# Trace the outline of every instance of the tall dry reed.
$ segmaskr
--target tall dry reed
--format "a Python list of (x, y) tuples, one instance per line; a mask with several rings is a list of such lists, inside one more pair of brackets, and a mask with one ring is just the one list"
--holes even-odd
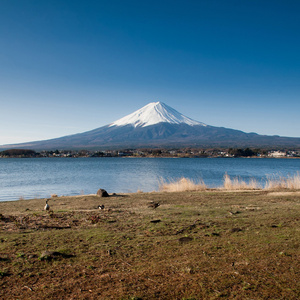
[[(252, 179), (248, 182), (238, 177), (231, 178), (226, 172), (224, 178), (223, 186), (220, 187), (220, 189), (231, 190), (281, 190), (283, 189), (296, 190), (300, 189), (300, 174), (298, 173), (292, 176), (275, 178), (275, 175), (273, 178), (269, 177), (264, 184), (260, 183), (256, 180)], [(178, 180), (166, 181), (161, 178), (159, 185), (159, 190), (163, 192), (172, 192), (195, 191), (201, 191), (209, 189), (206, 185), (203, 180), (197, 182), (193, 180), (183, 177)]]
[(205, 190), (208, 188), (202, 180), (199, 181), (199, 183), (184, 177), (176, 181), (175, 180), (173, 181), (167, 182), (163, 180), (160, 181), (159, 186), (159, 190), (163, 192), (175, 192), (192, 191), (196, 191)]
[(236, 177), (232, 179), (230, 177), (227, 173), (225, 173), (223, 187), (220, 187), (226, 190), (252, 190), (261, 189), (261, 187), (259, 183), (254, 179), (252, 179), (248, 182), (245, 181), (240, 178)]
[(264, 189), (267, 190), (274, 190), (289, 189), (293, 189), (295, 190), (300, 189), (300, 175), (298, 172), (292, 176), (284, 177), (280, 176), (279, 178), (268, 178), (265, 185)]

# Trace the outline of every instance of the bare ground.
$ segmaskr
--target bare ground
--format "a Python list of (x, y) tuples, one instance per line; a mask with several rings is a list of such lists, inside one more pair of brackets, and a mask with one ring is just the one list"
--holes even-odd
[[(51, 212), (44, 212), (45, 199), (38, 199), (10, 202), (0, 202), (0, 299), (190, 299), (300, 299), (300, 262), (299, 258), (300, 226), (300, 196), (298, 192), (282, 192), (248, 191), (238, 192), (204, 191), (180, 193), (145, 193), (117, 195), (109, 198), (100, 198), (94, 195), (74, 197), (62, 197), (54, 198), (49, 201)], [(105, 206), (104, 211), (97, 208), (101, 204)]]

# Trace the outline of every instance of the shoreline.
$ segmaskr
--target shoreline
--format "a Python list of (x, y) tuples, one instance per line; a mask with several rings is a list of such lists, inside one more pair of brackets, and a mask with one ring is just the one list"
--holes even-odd
[(213, 158), (228, 159), (300, 159), (300, 157), (280, 157), (260, 156), (238, 157), (215, 156), (185, 156), (181, 157), (175, 156), (105, 156), (101, 157), (85, 156), (72, 157), (58, 156), (48, 156), (32, 157), (28, 157), (12, 156), (6, 157), (0, 156), (0, 160), (3, 159), (44, 159), (48, 158), (53, 159), (68, 159), (89, 158), (96, 159), (100, 158), (107, 159), (113, 159), (117, 158), (124, 159), (133, 159), (138, 158), (138, 159), (142, 158), (148, 159), (146, 158), (157, 159), (209, 159)]
[[(158, 190), (154, 190), (150, 192), (144, 192), (138, 189), (137, 192), (121, 192), (117, 195), (135, 194), (156, 193), (185, 192), (212, 192), (216, 191), (223, 192), (232, 192), (253, 191), (270, 192), (274, 191), (281, 192), (288, 192), (300, 190), (300, 176), (299, 171), (292, 176), (282, 177), (284, 176), (275, 176), (267, 178), (261, 182), (253, 178), (251, 178), (246, 181), (239, 177), (231, 177), (225, 172), (222, 185), (214, 187), (208, 187), (202, 179), (195, 180), (183, 177), (176, 180), (166, 180), (160, 179), (158, 185)], [(89, 194), (65, 195), (50, 194), (46, 197), (36, 197), (32, 198), (21, 196), (17, 199), (5, 200), (0, 200), (0, 203), (3, 202), (26, 201), (34, 199), (53, 199), (59, 197), (81, 197), (96, 196), (96, 194), (91, 193)], [(110, 196), (116, 195), (116, 192), (110, 194)]]
[(294, 196), (300, 196), (300, 189), (252, 189), (248, 188), (240, 189), (213, 188), (205, 188), (207, 189), (191, 190), (167, 191), (136, 192), (120, 193), (113, 193), (109, 194), (109, 197), (101, 197), (96, 194), (69, 195), (58, 195), (47, 197), (41, 197), (24, 199), (8, 200), (0, 200), (0, 215), (1, 213), (1, 205), (7, 205), (15, 208), (15, 204), (20, 203), (26, 207), (29, 202), (38, 203), (44, 203), (46, 200), (55, 202), (66, 199), (69, 201), (80, 199), (79, 200), (90, 198), (98, 200), (109, 201), (109, 199), (123, 198), (130, 197), (146, 197), (150, 196), (163, 195), (169, 196), (169, 195), (200, 194), (212, 194), (210, 193), (219, 194), (249, 194), (253, 193), (254, 194), (259, 193), (267, 195)]

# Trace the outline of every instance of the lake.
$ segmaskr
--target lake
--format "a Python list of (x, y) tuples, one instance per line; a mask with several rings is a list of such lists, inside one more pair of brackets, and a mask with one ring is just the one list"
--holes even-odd
[(291, 176), (300, 171), (300, 159), (250, 158), (150, 158), (39, 158), (27, 159), (9, 158), (0, 160), (0, 201), (50, 197), (51, 194), (66, 195), (95, 194), (99, 188), (104, 188), (110, 193), (124, 193), (141, 191), (148, 192), (158, 190), (160, 180), (175, 180), (184, 177), (196, 180), (202, 179), (208, 187), (217, 187), (223, 185), (223, 177), (226, 172), (231, 177), (239, 177), (247, 181), (253, 178), (263, 183), (268, 177), (279, 176)]

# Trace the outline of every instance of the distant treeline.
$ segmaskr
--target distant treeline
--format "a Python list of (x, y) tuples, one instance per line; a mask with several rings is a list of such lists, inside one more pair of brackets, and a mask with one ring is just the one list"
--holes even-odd
[(229, 148), (228, 150), (228, 154), (235, 157), (247, 157), (256, 156), (259, 154), (263, 155), (267, 155), (268, 153), (268, 151), (263, 149), (252, 149), (248, 148), (244, 149), (238, 148)]
[(0, 152), (0, 157), (8, 158), (11, 157), (25, 158), (42, 157), (127, 157), (183, 157), (187, 158), (216, 157), (272, 157), (276, 156), (287, 157), (300, 157), (300, 149), (289, 150), (285, 149), (276, 150), (252, 148), (230, 148), (224, 149), (212, 148), (208, 149), (192, 148), (161, 149), (142, 148), (144, 149), (133, 149), (111, 150), (100, 151), (80, 150), (65, 150), (45, 151), (37, 152), (33, 150), (25, 149), (11, 149)]
[(10, 150), (5, 150), (1, 152), (0, 153), (1, 156), (8, 157), (34, 157), (36, 156), (36, 152), (34, 150), (20, 149), (8, 149)]

